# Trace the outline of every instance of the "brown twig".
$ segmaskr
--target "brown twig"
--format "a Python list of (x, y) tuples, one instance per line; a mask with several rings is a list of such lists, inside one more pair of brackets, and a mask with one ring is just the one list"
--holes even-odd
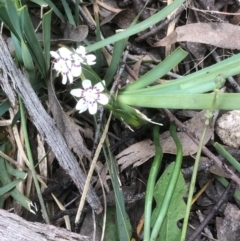
[(213, 209), (207, 216), (203, 222), (202, 222), (191, 236), (191, 237), (186, 240), (188, 241), (194, 241), (196, 238), (213, 217), (217, 212), (222, 205), (226, 200), (233, 195), (234, 191), (235, 190), (233, 181), (231, 181), (225, 190), (220, 199), (216, 204)]

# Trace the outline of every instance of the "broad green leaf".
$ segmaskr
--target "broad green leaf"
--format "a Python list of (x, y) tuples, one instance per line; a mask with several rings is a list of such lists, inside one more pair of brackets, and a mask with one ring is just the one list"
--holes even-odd
[[(171, 200), (167, 215), (165, 219), (158, 238), (158, 241), (162, 240), (167, 241), (178, 241), (182, 231), (178, 228), (177, 223), (180, 219), (184, 218), (186, 207), (183, 197), (187, 191), (184, 179), (180, 171), (178, 179), (173, 196)], [(171, 163), (164, 172), (158, 181), (155, 187), (154, 192), (154, 198), (156, 202), (156, 207), (152, 214), (151, 226), (153, 227), (157, 217), (156, 215), (158, 214), (167, 188), (174, 168), (175, 163)]]

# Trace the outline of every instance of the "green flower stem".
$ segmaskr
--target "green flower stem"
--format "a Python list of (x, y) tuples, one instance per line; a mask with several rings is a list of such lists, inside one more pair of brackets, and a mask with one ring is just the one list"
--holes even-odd
[(176, 133), (176, 128), (177, 127), (172, 124), (171, 123), (170, 129), (170, 133), (175, 143), (177, 148), (177, 152), (176, 161), (172, 175), (161, 207), (160, 211), (152, 231), (151, 236), (151, 241), (155, 241), (156, 240), (158, 236), (168, 210), (176, 185), (179, 175), (181, 167), (183, 154), (182, 146), (180, 141)]
[(45, 205), (43, 199), (40, 188), (37, 178), (37, 175), (34, 167), (34, 163), (30, 145), (28, 136), (27, 125), (26, 121), (24, 107), (21, 99), (19, 96), (19, 101), (21, 118), (21, 122), (23, 130), (25, 143), (26, 147), (27, 154), (29, 162), (29, 167), (31, 171), (35, 186), (39, 200), (43, 214), (45, 220), (47, 224), (50, 224), (50, 222)]
[(163, 9), (149, 18), (145, 20), (140, 23), (130, 27), (129, 28), (110, 37), (106, 39), (88, 46), (86, 49), (91, 52), (103, 47), (109, 44), (111, 44), (123, 39), (127, 38), (148, 28), (164, 19), (182, 4), (186, 1), (184, 0), (175, 0), (173, 3), (167, 6)]
[(224, 157), (235, 167), (238, 172), (240, 172), (240, 164), (230, 153), (225, 150), (223, 146), (216, 142), (214, 144), (215, 149), (219, 152), (217, 153), (221, 154)]
[(162, 160), (163, 154), (162, 149), (159, 142), (159, 126), (154, 126), (153, 133), (153, 142), (156, 150), (154, 160), (152, 164), (148, 179), (146, 193), (145, 201), (144, 218), (144, 241), (149, 241), (150, 239), (150, 233), (151, 229), (150, 224), (151, 226), (151, 220), (152, 206), (154, 189), (157, 176), (157, 175), (159, 171)]
[[(196, 157), (193, 171), (190, 185), (187, 203), (186, 212), (183, 224), (182, 232), (180, 241), (185, 241), (186, 236), (187, 228), (190, 212), (193, 195), (195, 187), (198, 169), (201, 154), (204, 143), (205, 136), (213, 113), (214, 108), (216, 108), (216, 103), (218, 99), (219, 95), (218, 91), (216, 88), (213, 96), (212, 105), (210, 109), (206, 114), (206, 118), (205, 127), (199, 143), (198, 151)], [(216, 83), (216, 87), (219, 87), (219, 83)]]

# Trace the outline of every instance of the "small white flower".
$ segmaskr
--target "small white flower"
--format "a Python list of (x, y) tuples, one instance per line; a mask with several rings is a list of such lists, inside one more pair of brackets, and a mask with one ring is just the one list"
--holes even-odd
[(88, 109), (90, 114), (94, 115), (97, 111), (97, 103), (99, 103), (103, 105), (106, 105), (109, 101), (109, 96), (101, 92), (104, 90), (105, 83), (104, 79), (103, 81), (98, 83), (92, 87), (92, 84), (90, 80), (87, 79), (82, 81), (82, 83), (83, 89), (79, 88), (78, 89), (74, 89), (70, 92), (73, 96), (82, 98), (77, 102), (76, 109), (80, 111), (78, 112), (81, 113), (87, 110)]
[(81, 63), (89, 65), (93, 65), (96, 64), (95, 59), (96, 61), (96, 56), (92, 54), (87, 54), (86, 50), (84, 46), (80, 46), (76, 49), (76, 53), (78, 53), (74, 55), (74, 59), (77, 63), (79, 61)]
[(72, 58), (72, 52), (66, 48), (65, 47), (61, 47), (57, 52), (53, 51), (50, 51), (51, 56), (55, 58), (56, 60), (54, 63), (54, 68), (57, 72), (57, 76), (59, 74), (61, 74), (63, 78), (61, 83), (66, 84), (67, 82), (68, 79), (70, 83), (73, 83), (73, 77), (78, 77), (81, 73), (81, 66), (78, 66), (78, 68), (73, 67)]

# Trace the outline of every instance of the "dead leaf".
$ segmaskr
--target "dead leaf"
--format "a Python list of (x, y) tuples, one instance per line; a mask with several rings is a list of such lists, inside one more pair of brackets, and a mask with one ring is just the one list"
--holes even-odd
[(71, 26), (69, 23), (64, 26), (64, 39), (68, 39), (73, 41), (76, 42), (80, 42), (84, 40), (87, 37), (88, 33), (88, 26), (84, 25), (80, 25), (75, 28), (72, 24)]
[(143, 163), (145, 162), (153, 156), (154, 156), (155, 152), (155, 148), (151, 140), (148, 139), (134, 144), (127, 148), (116, 156), (116, 158), (118, 162), (119, 165), (121, 165), (121, 171), (125, 169), (127, 167), (137, 162)]
[(80, 134), (78, 126), (72, 121), (70, 119), (63, 110), (56, 97), (55, 94), (53, 87), (51, 83), (48, 84), (49, 102), (51, 111), (54, 119), (59, 130), (65, 139), (67, 144), (69, 148), (73, 150), (78, 156), (81, 160), (83, 156), (87, 157), (90, 161), (91, 157), (91, 153), (85, 146), (83, 142), (83, 140)]
[[(129, 147), (117, 155), (116, 158), (120, 166), (121, 164), (121, 170), (124, 170), (127, 166), (133, 165), (133, 167), (138, 166), (142, 164), (155, 155), (155, 148), (151, 140), (144, 140), (133, 145)], [(206, 111), (202, 111), (197, 113), (194, 117), (184, 123), (186, 127), (187, 131), (192, 132), (200, 140), (202, 134), (205, 127), (205, 123), (206, 119), (205, 115)], [(185, 156), (192, 155), (196, 153), (198, 149), (198, 145), (197, 145), (183, 132), (178, 132), (177, 134), (181, 142), (183, 150), (183, 155)], [(164, 153), (176, 154), (176, 147), (174, 142), (171, 136), (169, 130), (160, 135), (160, 143)], [(213, 128), (209, 127), (205, 137), (204, 144), (205, 145), (213, 135)]]
[(132, 23), (136, 15), (135, 14), (132, 10), (128, 9), (125, 9), (120, 12), (116, 13), (114, 13), (105, 18), (101, 23), (101, 26), (111, 21), (112, 22), (116, 23), (120, 28), (125, 29), (129, 27)]
[(179, 42), (185, 41), (190, 42), (195, 42), (199, 43), (210, 44), (214, 46), (229, 49), (240, 49), (240, 44), (239, 40), (240, 36), (240, 27), (232, 24), (226, 23), (197, 23), (193, 24), (189, 24), (176, 28), (170, 35), (159, 41), (154, 43), (150, 38), (149, 44), (154, 47), (165, 46)]
[[(184, 122), (184, 124), (189, 132), (191, 132), (200, 140), (202, 134), (205, 127), (205, 123), (206, 119), (205, 115), (206, 111), (201, 111), (188, 121)], [(185, 156), (192, 155), (196, 153), (198, 149), (198, 145), (197, 145), (183, 132), (178, 132), (177, 134), (181, 142), (183, 150), (183, 155)], [(162, 147), (164, 153), (176, 154), (176, 147), (174, 142), (171, 136), (169, 131), (166, 132), (160, 135), (160, 143)], [(205, 137), (204, 144), (205, 145), (213, 135), (213, 128), (209, 127)]]

